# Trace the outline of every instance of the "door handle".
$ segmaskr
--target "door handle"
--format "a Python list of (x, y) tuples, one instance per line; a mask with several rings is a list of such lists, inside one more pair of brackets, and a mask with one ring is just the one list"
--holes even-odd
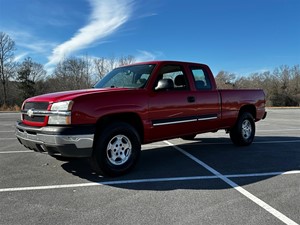
[(193, 103), (191, 102), (195, 102), (195, 97), (193, 96), (188, 96), (187, 98), (188, 102)]

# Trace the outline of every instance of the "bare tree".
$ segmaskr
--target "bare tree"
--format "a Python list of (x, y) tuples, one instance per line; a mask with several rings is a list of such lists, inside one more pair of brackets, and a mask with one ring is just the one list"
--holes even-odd
[(94, 58), (93, 63), (94, 61), (95, 69), (99, 78), (102, 79), (105, 75), (106, 74), (109, 72), (107, 66), (107, 59), (103, 57), (99, 58)]
[(295, 65), (291, 70), (292, 78), (291, 89), (292, 93), (295, 98), (295, 99), (298, 103), (299, 106), (300, 104), (300, 67), (299, 65)]
[(129, 56), (121, 56), (119, 59), (119, 66), (123, 66), (131, 64), (135, 62), (135, 57), (131, 55), (127, 55)]
[(216, 83), (218, 88), (234, 88), (235, 86), (236, 75), (235, 74), (223, 71), (220, 71), (215, 78)]
[(72, 57), (74, 58), (69, 58), (64, 60), (57, 65), (55, 70), (53, 79), (56, 80), (55, 90), (73, 90), (77, 89), (90, 88), (91, 86), (90, 72), (91, 70), (88, 60), (83, 58), (78, 58)]
[(4, 32), (0, 32), (0, 78), (3, 90), (3, 104), (6, 105), (7, 101), (7, 84), (8, 80), (12, 77), (14, 73), (13, 70), (15, 66), (14, 59), (15, 44), (13, 40), (6, 34)]
[(41, 64), (32, 61), (31, 57), (27, 57), (20, 65), (18, 69), (18, 75), (17, 79), (19, 83), (19, 89), (20, 89), (22, 93), (22, 97), (25, 99), (29, 97), (31, 97), (38, 93), (40, 93), (37, 88), (37, 82), (42, 80), (46, 76), (46, 72)]
[(267, 71), (260, 73), (255, 73), (248, 76), (241, 77), (235, 81), (236, 88), (262, 88), (266, 94), (267, 106), (300, 106), (300, 72), (299, 65), (296, 65), (291, 68), (288, 66), (282, 66), (275, 68), (273, 72)]
[(101, 79), (109, 72), (115, 68), (119, 66), (123, 66), (131, 64), (135, 62), (135, 60), (134, 56), (129, 55), (127, 56), (122, 56), (119, 58), (112, 57), (108, 58), (103, 57), (99, 58), (96, 58), (93, 60), (95, 67), (96, 72), (99, 78)]

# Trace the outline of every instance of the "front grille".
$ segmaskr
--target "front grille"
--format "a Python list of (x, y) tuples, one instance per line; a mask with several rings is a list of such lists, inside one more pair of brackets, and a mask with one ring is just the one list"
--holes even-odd
[(47, 110), (49, 103), (47, 102), (27, 102), (24, 107), (24, 110), (28, 110), (34, 108), (32, 109), (41, 110)]
[(39, 116), (29, 117), (28, 115), (24, 114), (24, 120), (30, 121), (33, 122), (42, 122), (40, 123), (44, 122), (45, 117), (43, 116)]
[[(26, 102), (24, 106), (24, 110), (26, 110), (26, 111), (30, 109), (41, 110), (47, 110), (49, 103), (47, 102)], [(30, 117), (26, 114), (23, 114), (23, 119), (28, 121), (35, 122), (43, 123), (45, 118), (45, 116), (38, 116)]]

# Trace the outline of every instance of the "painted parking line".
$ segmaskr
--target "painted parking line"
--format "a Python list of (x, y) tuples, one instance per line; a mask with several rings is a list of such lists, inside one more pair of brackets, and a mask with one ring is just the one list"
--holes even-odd
[(17, 138), (15, 137), (13, 138), (0, 138), (0, 140), (17, 140)]
[(4, 188), (0, 189), (0, 193), (3, 192), (9, 192), (28, 191), (41, 190), (62, 189), (67, 188), (88, 187), (96, 186), (111, 185), (115, 185), (130, 184), (145, 183), (149, 183), (177, 181), (182, 181), (199, 180), (214, 179), (218, 179), (218, 177), (213, 175), (214, 176), (204, 176), (184, 177), (164, 178), (141, 179), (127, 180), (116, 181), (98, 182), (94, 182), (75, 184), (56, 185), (40, 186), (27, 187), (11, 188)]
[[(191, 181), (200, 180), (217, 179), (221, 178), (217, 175), (212, 175), (208, 176), (197, 176), (177, 177), (155, 178), (143, 179), (121, 180), (114, 181), (96, 182), (81, 183), (73, 184), (54, 185), (40, 186), (23, 187), (9, 188), (4, 188), (0, 189), (0, 193), (3, 192), (12, 192), (29, 191), (42, 190), (63, 189), (67, 188), (90, 187), (94, 186), (113, 185), (120, 185), (129, 184), (148, 183), (166, 182), (179, 181)], [(235, 174), (223, 175), (224, 177), (229, 178), (234, 178), (257, 177), (270, 177), (274, 176), (283, 175), (300, 174), (300, 170), (294, 170), (296, 171), (278, 172), (261, 173), (243, 174)]]
[(299, 136), (299, 140), (293, 140), (279, 141), (281, 140), (277, 141), (266, 141), (252, 142), (255, 144), (271, 144), (286, 143), (298, 143), (300, 142), (300, 138)]
[(21, 151), (0, 151), (0, 154), (7, 154), (22, 153), (35, 153), (35, 151), (29, 150), (25, 150)]
[(290, 129), (285, 129), (271, 130), (257, 130), (257, 132), (279, 132), (279, 133), (287, 131), (287, 132), (292, 131), (300, 131), (300, 129), (296, 128), (292, 128)]
[(259, 173), (243, 174), (224, 175), (225, 177), (230, 178), (237, 178), (254, 177), (270, 176), (287, 175), (300, 174), (300, 170), (292, 170), (294, 171), (277, 172), (273, 172)]
[(280, 212), (249, 192), (231, 180), (227, 177), (211, 167), (191, 154), (179, 147), (175, 145), (168, 141), (164, 141), (167, 145), (171, 146), (189, 158), (209, 171), (229, 185), (237, 191), (267, 211), (287, 225), (300, 225)]
[[(35, 153), (35, 151), (31, 150), (12, 151), (1, 151), (5, 148), (12, 147), (10, 146), (6, 146), (2, 148), (0, 146), (0, 154), (9, 154), (26, 153)], [(167, 147), (166, 146), (165, 144), (147, 144), (142, 146), (142, 150), (147, 150), (155, 148), (163, 147)], [(0, 138), (0, 140), (18, 140), (15, 138)], [(18, 145), (20, 144), (18, 143), (17, 143)]]
[[(228, 141), (229, 142), (199, 142), (197, 139), (195, 142), (191, 142), (183, 144), (184, 145), (186, 146), (191, 145), (195, 146), (198, 145), (233, 145), (229, 138)], [(287, 143), (300, 143), (300, 138), (299, 136), (299, 140), (287, 140), (271, 141), (262, 141), (252, 142), (252, 144), (270, 144)], [(204, 140), (206, 139), (204, 138), (203, 138)]]
[[(202, 142), (196, 141), (198, 142), (192, 142), (183, 144), (186, 146), (207, 145), (232, 145), (232, 143), (230, 142), (216, 142), (218, 143), (210, 142)], [(271, 144), (288, 143), (300, 143), (300, 140), (289, 140), (283, 141), (278, 140), (280, 141), (264, 141), (254, 142), (251, 144)], [(162, 147), (166, 147), (166, 145), (160, 144), (148, 144), (144, 146), (142, 146), (142, 150), (146, 150), (156, 148)], [(0, 154), (10, 154), (28, 152), (35, 152), (33, 151), (27, 150), (29, 151), (0, 151)], [(15, 138), (0, 138), (0, 140), (18, 140)]]

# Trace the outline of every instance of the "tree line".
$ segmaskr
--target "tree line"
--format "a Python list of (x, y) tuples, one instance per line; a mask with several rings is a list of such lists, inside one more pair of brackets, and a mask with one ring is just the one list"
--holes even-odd
[[(108, 58), (104, 57), (94, 58), (88, 56), (80, 57), (69, 57), (64, 59), (56, 65), (51, 74), (46, 72), (44, 65), (34, 61), (29, 57), (25, 58), (22, 62), (17, 62), (14, 53), (16, 50), (14, 41), (5, 32), (0, 32), (0, 109), (12, 108), (19, 109), (24, 99), (37, 95), (53, 92), (80, 89), (91, 88), (98, 80), (103, 78), (103, 76), (116, 67), (133, 63), (135, 60), (134, 56), (112, 57)], [(235, 89), (242, 88), (261, 88), (265, 91), (268, 106), (300, 106), (300, 69), (298, 64), (292, 67), (286, 66), (281, 66), (272, 71), (266, 71), (259, 73), (255, 73), (245, 76), (240, 75), (224, 71), (220, 71), (215, 78), (219, 88), (231, 88)]]
[(233, 73), (222, 71), (215, 77), (218, 88), (224, 88), (241, 89), (245, 88), (258, 89), (263, 89), (265, 93), (267, 106), (300, 106), (300, 69), (299, 65), (297, 65), (290, 67), (286, 65), (281, 66), (276, 68), (272, 71), (267, 71), (254, 73), (247, 76), (239, 76)]

